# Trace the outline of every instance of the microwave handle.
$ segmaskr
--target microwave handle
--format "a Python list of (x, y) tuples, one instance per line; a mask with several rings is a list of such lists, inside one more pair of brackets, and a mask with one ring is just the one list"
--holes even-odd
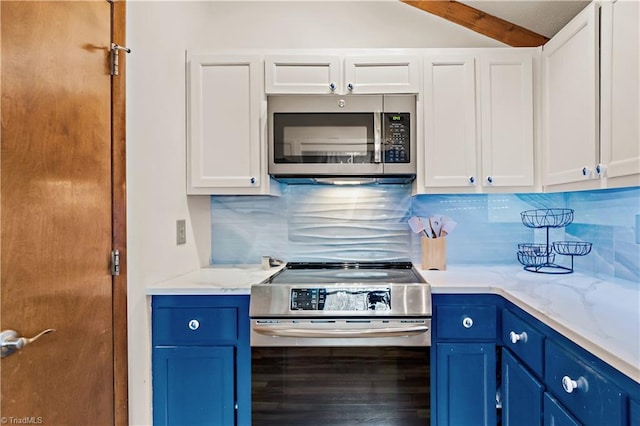
[(374, 114), (374, 163), (382, 163), (382, 155), (381, 126), (381, 122), (382, 114), (378, 112)]

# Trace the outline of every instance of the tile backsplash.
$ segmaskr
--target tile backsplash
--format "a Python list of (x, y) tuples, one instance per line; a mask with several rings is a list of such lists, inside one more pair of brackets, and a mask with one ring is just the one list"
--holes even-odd
[[(501, 194), (411, 195), (410, 185), (369, 185), (353, 187), (314, 185), (284, 185), (280, 197), (211, 196), (212, 227), (212, 264), (259, 263), (261, 255), (269, 255), (289, 261), (322, 261), (409, 260), (420, 264), (420, 238), (412, 233), (407, 223), (408, 217), (441, 214), (456, 220), (458, 226), (447, 238), (447, 264), (518, 264), (516, 257), (518, 243), (545, 243), (546, 237), (544, 229), (530, 229), (522, 224), (520, 213), (526, 210), (545, 208), (569, 208), (575, 210), (573, 223), (564, 228), (550, 230), (550, 240), (584, 241), (593, 242), (593, 250), (586, 256), (573, 258), (575, 271), (602, 274), (640, 282), (640, 244), (636, 243), (635, 220), (640, 211), (640, 187), (605, 190), (542, 194)], [(569, 258), (557, 257), (556, 263), (568, 265)]]

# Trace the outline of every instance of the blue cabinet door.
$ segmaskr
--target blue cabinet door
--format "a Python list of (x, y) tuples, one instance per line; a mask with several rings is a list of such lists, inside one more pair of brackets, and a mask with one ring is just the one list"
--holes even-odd
[(552, 397), (547, 393), (544, 394), (544, 426), (582, 426), (581, 423), (571, 416), (559, 403), (559, 402)]
[(205, 425), (218, 426), (235, 425), (234, 355), (234, 348), (222, 346), (205, 347), (201, 346), (158, 346), (153, 348), (153, 417), (154, 425), (161, 426), (190, 426)]
[(544, 387), (540, 383), (529, 371), (514, 358), (510, 351), (502, 349), (502, 382), (503, 402), (502, 421), (504, 426), (541, 426), (543, 419), (542, 415)]
[(640, 426), (640, 403), (637, 402), (633, 400), (630, 400), (629, 405), (629, 422), (631, 426)]
[(435, 400), (436, 404), (432, 425), (447, 426), (471, 426), (496, 425), (496, 355), (494, 343), (482, 343), (470, 342), (468, 343), (439, 343), (435, 345), (437, 364), (435, 368), (436, 378)]

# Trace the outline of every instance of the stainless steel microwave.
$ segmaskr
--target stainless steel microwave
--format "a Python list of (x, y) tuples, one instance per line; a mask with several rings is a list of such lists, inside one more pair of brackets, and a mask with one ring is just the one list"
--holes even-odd
[(339, 178), (364, 179), (372, 179), (378, 182), (410, 182), (416, 175), (416, 127), (415, 123), (416, 97), (412, 95), (282, 95), (268, 97), (269, 158), (268, 173), (277, 179), (294, 181), (307, 179), (317, 182)]

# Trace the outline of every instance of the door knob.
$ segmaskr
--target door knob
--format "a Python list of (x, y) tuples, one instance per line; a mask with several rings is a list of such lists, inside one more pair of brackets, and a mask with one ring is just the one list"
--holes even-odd
[(17, 350), (22, 348), (38, 339), (42, 336), (49, 333), (56, 331), (55, 329), (46, 329), (40, 333), (35, 336), (30, 338), (22, 337), (18, 337), (18, 333), (13, 330), (5, 330), (0, 333), (0, 357), (4, 357), (10, 355)]

